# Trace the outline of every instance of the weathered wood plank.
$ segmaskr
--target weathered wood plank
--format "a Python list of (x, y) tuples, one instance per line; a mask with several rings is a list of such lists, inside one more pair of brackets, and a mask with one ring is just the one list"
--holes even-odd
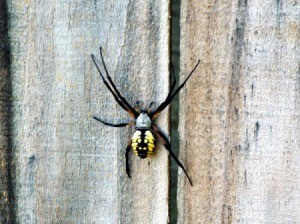
[[(169, 1), (70, 1), (10, 1), (11, 26), (10, 36), (12, 48), (12, 64), (14, 107), (14, 144), (17, 160), (17, 218), (20, 223), (166, 223), (168, 219), (168, 153), (159, 146), (155, 156), (144, 160), (132, 157), (132, 179), (128, 179), (125, 170), (125, 150), (128, 140), (131, 136), (131, 130), (106, 127), (90, 118), (94, 113), (109, 121), (126, 121), (129, 116), (114, 102), (113, 98), (102, 82), (90, 58), (90, 52), (100, 58), (98, 47), (102, 45), (108, 69), (121, 93), (133, 104), (136, 100), (161, 102), (167, 94), (169, 83), (168, 67), (169, 61)], [(158, 124), (167, 132), (169, 128), (168, 119), (169, 115), (167, 111), (159, 118)]]
[(297, 223), (300, 219), (300, 178), (299, 174), (300, 164), (300, 129), (299, 40), (299, 4), (293, 1), (212, 1), (183, 1), (181, 11), (181, 78), (188, 73), (198, 58), (202, 60), (201, 66), (181, 96), (180, 119), (180, 132), (181, 157), (187, 166), (188, 171), (193, 179), (195, 186), (191, 188), (182, 172), (179, 179), (179, 223)]

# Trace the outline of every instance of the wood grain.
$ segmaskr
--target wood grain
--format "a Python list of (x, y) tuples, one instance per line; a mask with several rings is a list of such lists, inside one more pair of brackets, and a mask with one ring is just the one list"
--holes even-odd
[[(17, 219), (19, 223), (168, 223), (168, 192), (169, 180), (168, 171), (169, 165), (167, 152), (159, 145), (155, 156), (144, 160), (131, 156), (132, 178), (128, 179), (125, 170), (125, 148), (133, 130), (106, 127), (92, 119), (92, 115), (97, 115), (103, 119), (114, 122), (127, 121), (129, 117), (115, 102), (98, 75), (90, 57), (91, 52), (100, 59), (99, 46), (103, 47), (107, 67), (118, 88), (132, 105), (137, 100), (145, 102), (145, 107), (152, 101), (159, 103), (166, 97), (169, 86), (168, 66), (169, 62), (169, 1), (63, 1), (31, 1), (10, 1), (9, 6), (10, 18), (10, 37), (12, 52), (12, 72), (14, 117), (13, 118), (13, 146), (16, 153), (16, 186)], [(169, 129), (168, 118), (169, 114), (167, 110), (158, 118), (158, 124), (167, 133)]]
[(297, 223), (300, 219), (299, 207), (300, 203), (300, 178), (298, 170), (300, 169), (300, 126), (299, 43), (299, 4), (294, 1), (219, 1), (215, 2), (209, 1), (183, 0), (181, 7), (181, 78), (185, 77), (199, 58), (202, 62), (196, 73), (180, 96), (180, 156), (193, 180), (195, 187), (190, 187), (183, 173), (179, 170), (180, 174), (178, 191), (179, 223)]

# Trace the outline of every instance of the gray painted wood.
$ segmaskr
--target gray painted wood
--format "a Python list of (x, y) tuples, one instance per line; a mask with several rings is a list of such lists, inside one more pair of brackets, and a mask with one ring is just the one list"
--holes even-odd
[[(66, 1), (9, 1), (10, 23), (10, 35), (12, 58), (11, 64), (14, 114), (13, 119), (13, 145), (16, 163), (16, 197), (17, 209), (16, 218), (19, 223), (166, 223), (168, 219), (168, 154), (159, 143), (155, 157), (142, 160), (133, 155), (131, 160), (132, 178), (128, 179), (125, 170), (125, 148), (133, 130), (106, 127), (91, 118), (95, 114), (108, 121), (127, 121), (129, 117), (114, 101), (112, 96), (101, 81), (90, 57), (90, 52), (100, 58), (98, 47), (102, 45), (108, 69), (121, 93), (133, 104), (137, 100), (145, 101), (146, 105), (152, 101), (161, 102), (167, 95), (169, 84), (168, 66), (169, 62), (169, 1)], [(168, 118), (169, 114), (167, 110), (159, 118), (157, 122), (167, 134), (169, 129)]]
[(300, 166), (300, 130), (299, 39), (299, 3), (295, 1), (200, 1), (189, 1), (183, 0), (181, 10), (181, 78), (185, 77), (193, 67), (199, 57), (202, 61), (200, 67), (181, 95), (180, 120), (179, 127), (181, 152), (180, 157), (184, 162), (194, 182), (195, 187), (190, 187), (183, 173), (179, 170), (180, 174), (178, 192), (179, 218), (178, 223), (298, 223), (300, 219), (300, 178), (299, 174)]

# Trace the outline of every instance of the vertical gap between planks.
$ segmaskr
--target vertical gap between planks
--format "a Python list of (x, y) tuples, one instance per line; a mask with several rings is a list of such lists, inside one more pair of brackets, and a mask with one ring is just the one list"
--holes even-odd
[(0, 174), (1, 178), (0, 183), (0, 223), (16, 223), (16, 216), (14, 204), (15, 199), (14, 188), (15, 167), (13, 161), (12, 138), (11, 130), (12, 130), (11, 123), (12, 125), (12, 84), (10, 70), (10, 46), (8, 34), (8, 28), (9, 24), (8, 19), (9, 19), (7, 5), (7, 1), (1, 1), (0, 6), (0, 44), (1, 48), (0, 55), (0, 121), (1, 125), (0, 132), (0, 165), (1, 163)]
[[(172, 18), (171, 29), (171, 62), (173, 65), (177, 82), (177, 87), (179, 80), (179, 64), (180, 54), (179, 50), (180, 40), (180, 28), (179, 24), (180, 14), (180, 0), (171, 0), (171, 14)], [(177, 223), (177, 213), (178, 215), (177, 206), (177, 189), (178, 167), (176, 163), (172, 158), (170, 173), (171, 173), (170, 203), (170, 223)], [(173, 100), (171, 107), (171, 140), (172, 148), (176, 156), (178, 156), (179, 146), (179, 141), (178, 126), (179, 104), (179, 94)]]

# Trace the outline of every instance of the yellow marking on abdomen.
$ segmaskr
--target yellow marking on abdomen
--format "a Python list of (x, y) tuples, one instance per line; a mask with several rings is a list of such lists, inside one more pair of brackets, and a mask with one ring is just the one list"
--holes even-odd
[(155, 148), (155, 138), (151, 131), (146, 129), (146, 130), (141, 129), (135, 131), (132, 138), (132, 141), (131, 145), (134, 153), (135, 154), (142, 158), (145, 158), (152, 154)]

